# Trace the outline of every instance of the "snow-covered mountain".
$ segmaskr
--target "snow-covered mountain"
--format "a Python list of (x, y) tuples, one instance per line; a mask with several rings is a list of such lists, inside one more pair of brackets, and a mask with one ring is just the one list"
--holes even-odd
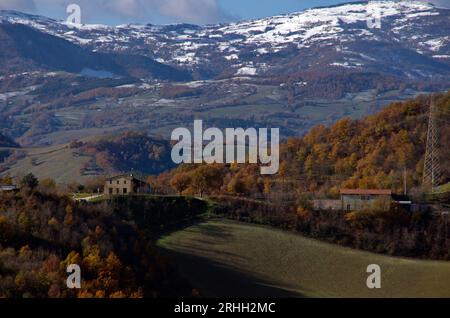
[[(431, 4), (411, 1), (372, 1), (311, 9), (302, 12), (256, 20), (225, 24), (201, 26), (183, 24), (162, 26), (146, 25), (121, 25), (117, 26), (95, 25), (71, 25), (62, 21), (10, 11), (0, 11), (0, 20), (4, 23), (23, 24), (52, 35), (60, 37), (96, 52), (125, 53), (147, 56), (161, 63), (188, 69), (203, 78), (238, 76), (285, 76), (289, 74), (307, 76), (307, 74), (371, 72), (413, 80), (442, 76), (446, 79), (450, 73), (450, 10), (437, 8)], [(380, 17), (380, 28), (369, 27), (374, 17)]]

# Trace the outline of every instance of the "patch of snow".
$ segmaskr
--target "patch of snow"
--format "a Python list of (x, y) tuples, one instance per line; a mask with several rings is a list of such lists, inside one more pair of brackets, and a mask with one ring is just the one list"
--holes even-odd
[(134, 88), (137, 86), (134, 84), (127, 84), (123, 85), (117, 86), (114, 88)]
[(231, 60), (235, 60), (239, 59), (239, 56), (236, 54), (232, 54), (228, 56), (225, 56), (224, 58), (229, 61)]
[(238, 70), (235, 75), (242, 75), (253, 76), (257, 75), (257, 70), (256, 68), (247, 66), (248, 67), (243, 67)]
[(355, 68), (355, 66), (351, 65), (347, 62), (339, 63), (341, 62), (334, 62), (328, 65), (333, 66), (334, 66), (346, 68)]
[(436, 52), (439, 51), (442, 46), (449, 42), (450, 38), (450, 37), (441, 37), (443, 38), (438, 38), (426, 41), (426, 42), (423, 43), (431, 50)]
[(260, 48), (256, 50), (258, 54), (263, 55), (269, 53), (269, 50), (266, 48)]
[(194, 52), (190, 52), (183, 55), (179, 55), (174, 57), (173, 59), (179, 63), (193, 63), (198, 62), (198, 59), (195, 57), (196, 53)]

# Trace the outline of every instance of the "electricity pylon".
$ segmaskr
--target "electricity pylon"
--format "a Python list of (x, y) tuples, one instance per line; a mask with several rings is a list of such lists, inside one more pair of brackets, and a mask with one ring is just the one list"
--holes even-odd
[(424, 166), (423, 183), (424, 186), (429, 189), (434, 193), (439, 185), (439, 181), (441, 174), (440, 164), (439, 159), (439, 132), (437, 120), (437, 110), (432, 96), (430, 104), (428, 127), (426, 150)]

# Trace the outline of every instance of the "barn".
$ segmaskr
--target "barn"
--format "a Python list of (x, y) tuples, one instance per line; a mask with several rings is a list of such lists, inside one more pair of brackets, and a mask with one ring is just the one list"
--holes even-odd
[(385, 210), (389, 210), (392, 199), (392, 191), (388, 189), (341, 189), (340, 192), (341, 202), (342, 206), (342, 210), (347, 211), (353, 211), (362, 210), (368, 208), (381, 207)]

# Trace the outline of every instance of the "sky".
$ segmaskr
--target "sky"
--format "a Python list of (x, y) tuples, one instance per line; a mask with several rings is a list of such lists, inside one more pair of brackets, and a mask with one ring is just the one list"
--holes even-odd
[[(260, 18), (285, 13), (290, 13), (303, 10), (312, 7), (331, 5), (345, 2), (349, 2), (353, 0), (0, 0), (0, 9), (15, 10), (42, 15), (59, 19), (67, 19), (66, 7), (70, 4), (78, 4), (81, 9), (81, 23), (123, 24), (128, 23), (148, 23), (157, 24), (182, 23), (206, 24)], [(450, 8), (450, 0), (427, 0), (439, 6)]]

